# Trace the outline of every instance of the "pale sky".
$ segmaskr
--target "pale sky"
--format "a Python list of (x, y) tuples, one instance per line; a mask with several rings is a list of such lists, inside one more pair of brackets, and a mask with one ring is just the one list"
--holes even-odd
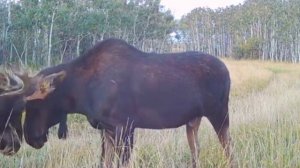
[(176, 19), (180, 19), (182, 15), (185, 15), (195, 8), (200, 7), (206, 7), (214, 9), (221, 7), (225, 8), (224, 7), (232, 5), (237, 5), (244, 2), (244, 0), (161, 0), (161, 5), (165, 6), (166, 8), (171, 10), (172, 14), (174, 15)]

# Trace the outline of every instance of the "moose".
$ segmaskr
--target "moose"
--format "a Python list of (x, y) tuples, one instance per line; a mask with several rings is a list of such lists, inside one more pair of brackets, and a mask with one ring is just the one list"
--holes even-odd
[(46, 91), (46, 96), (42, 99), (34, 99), (26, 101), (26, 113), (24, 125), (24, 136), (27, 143), (33, 147), (39, 149), (46, 143), (49, 128), (65, 120), (67, 114), (78, 113), (85, 115), (92, 127), (102, 130), (102, 147), (101, 162), (104, 167), (112, 167), (114, 154), (118, 155), (123, 165), (128, 163), (133, 146), (134, 132), (135, 128), (154, 129), (176, 128), (186, 124), (187, 137), (192, 156), (192, 166), (196, 167), (199, 153), (198, 130), (202, 117), (207, 117), (214, 129), (224, 150), (231, 164), (233, 159), (229, 129), (229, 119), (228, 106), (230, 87), (230, 76), (225, 64), (216, 57), (204, 53), (196, 52), (170, 53), (168, 54), (146, 53), (139, 50), (119, 39), (107, 39), (97, 44), (81, 56), (76, 58), (70, 62), (47, 68), (39, 72), (36, 77), (50, 76), (54, 74), (64, 74), (55, 78), (49, 88), (56, 88), (52, 91)]
[[(23, 135), (22, 125), (21, 123), (22, 113), (25, 108), (26, 101), (31, 100), (38, 99), (42, 99), (52, 91), (55, 89), (49, 85), (58, 74), (53, 74), (50, 76), (46, 76), (35, 78), (31, 78), (26, 74), (21, 74), (15, 75), (10, 69), (1, 67), (0, 78), (0, 152), (6, 155), (12, 155), (16, 153), (20, 148)], [(64, 139), (67, 135), (67, 130), (66, 119), (62, 120), (59, 126), (58, 135), (60, 139)], [(43, 92), (41, 92), (42, 89), (38, 88), (43, 84), (48, 84), (49, 87), (45, 88)]]

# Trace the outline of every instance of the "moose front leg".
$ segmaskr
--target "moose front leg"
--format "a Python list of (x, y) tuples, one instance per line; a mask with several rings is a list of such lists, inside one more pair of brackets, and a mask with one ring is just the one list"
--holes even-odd
[(127, 166), (129, 162), (130, 156), (133, 148), (134, 130), (132, 127), (121, 127), (121, 126), (116, 128), (115, 143), (116, 152), (118, 155), (118, 166), (120, 162), (121, 159), (122, 163), (122, 166)]
[(60, 120), (58, 131), (58, 135), (59, 139), (66, 139), (68, 135), (68, 131), (67, 120), (67, 115), (64, 115), (61, 121)]
[(124, 142), (125, 140), (124, 145), (124, 152), (122, 158), (122, 163), (123, 165), (127, 165), (129, 161), (133, 147), (133, 144), (134, 134), (132, 131), (132, 133), (125, 137)]
[(101, 133), (102, 137), (102, 146), (101, 163), (101, 167), (106, 168), (110, 168), (114, 166), (114, 156), (117, 155), (117, 167), (120, 167), (120, 165), (127, 167), (130, 157), (131, 152), (133, 148), (134, 128), (130, 126), (128, 127), (120, 126), (116, 126), (114, 130), (113, 131), (108, 129), (103, 129)]
[(112, 168), (113, 166), (113, 161), (115, 153), (114, 146), (114, 137), (113, 133), (107, 130), (102, 130), (102, 134), (101, 132), (102, 138), (102, 147), (101, 160), (100, 158), (101, 163), (101, 167), (104, 168)]

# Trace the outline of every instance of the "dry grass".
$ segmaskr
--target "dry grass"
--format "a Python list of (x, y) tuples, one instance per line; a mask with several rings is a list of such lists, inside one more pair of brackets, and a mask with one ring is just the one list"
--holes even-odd
[[(239, 167), (286, 168), (295, 168), (300, 167), (300, 80), (300, 67), (299, 65), (252, 61), (239, 61), (225, 60), (231, 74), (232, 82), (232, 89), (230, 101), (230, 107), (231, 131), (235, 146), (234, 151)], [(21, 167), (38, 168), (43, 167), (47, 168), (58, 167), (68, 168), (87, 167), (98, 167), (101, 149), (100, 142), (100, 134), (86, 122), (84, 117), (75, 116), (71, 116), (69, 121), (70, 131), (70, 137), (65, 141), (56, 139), (56, 129), (53, 129), (48, 143), (40, 150), (33, 149), (24, 143), (19, 153), (12, 157), (7, 157), (0, 155), (0, 163), (1, 167)], [(180, 168), (189, 166), (191, 157), (185, 135), (185, 127), (176, 129), (159, 131), (147, 130), (137, 130), (136, 135), (136, 140), (131, 163), (131, 168)], [(222, 153), (222, 149), (212, 128), (208, 121), (204, 119), (201, 126), (199, 134), (199, 138), (201, 146), (201, 151), (199, 159), (202, 167), (226, 167), (227, 163), (226, 159)]]

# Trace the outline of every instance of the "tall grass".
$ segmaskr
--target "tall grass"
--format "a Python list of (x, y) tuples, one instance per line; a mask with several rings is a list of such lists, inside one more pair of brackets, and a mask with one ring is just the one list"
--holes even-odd
[[(234, 149), (235, 157), (239, 167), (284, 168), (296, 168), (300, 166), (300, 66), (291, 64), (264, 63), (256, 61), (239, 61), (225, 60), (231, 74), (232, 82), (232, 88), (230, 100), (230, 129), (234, 143)], [(21, 167), (38, 168), (42, 167), (49, 168), (55, 167), (68, 168), (86, 167), (86, 168), (99, 166), (101, 148), (100, 144), (101, 140), (99, 132), (89, 126), (84, 117), (76, 115), (69, 118), (70, 135), (67, 140), (58, 140), (56, 136), (56, 130), (53, 129), (46, 145), (41, 150), (35, 150), (24, 143), (18, 154), (10, 157), (0, 155), (0, 166), (4, 168)], [(130, 167), (135, 168), (175, 168), (190, 167), (191, 156), (185, 134), (185, 128), (181, 127), (177, 129), (163, 130), (147, 130), (137, 129), (135, 136), (135, 145), (132, 156)], [(220, 145), (210, 123), (204, 118), (199, 131), (199, 139), (201, 146), (201, 152), (199, 157), (199, 161), (202, 167), (209, 168), (217, 168), (226, 167), (227, 161)]]

